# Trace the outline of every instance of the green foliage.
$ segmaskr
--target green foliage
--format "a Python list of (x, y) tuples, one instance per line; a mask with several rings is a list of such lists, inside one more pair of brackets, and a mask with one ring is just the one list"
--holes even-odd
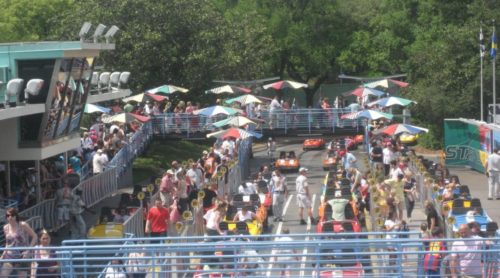
[[(500, 18), (500, 8), (495, 1), (487, 0), (358, 0), (342, 1), (320, 0), (258, 0), (252, 1), (230, 0), (110, 0), (106, 1), (92, 0), (75, 1), (67, 0), (0, 0), (2, 7), (0, 21), (1, 41), (77, 39), (77, 32), (84, 21), (91, 21), (95, 25), (100, 22), (108, 26), (117, 25), (121, 30), (116, 39), (116, 51), (105, 53), (98, 60), (109, 70), (130, 70), (133, 75), (131, 87), (137, 91), (167, 83), (191, 88), (188, 98), (209, 102), (213, 100), (200, 92), (214, 86), (213, 79), (250, 79), (274, 76), (309, 83), (305, 93), (310, 106), (315, 93), (323, 82), (336, 83), (338, 74), (373, 76), (407, 73), (411, 85), (405, 96), (419, 102), (411, 111), (416, 121), (431, 128), (431, 133), (421, 141), (428, 146), (439, 146), (442, 139), (442, 121), (446, 118), (479, 118), (479, 66), (478, 31), (482, 21), (488, 51), (492, 28), (491, 19)], [(492, 102), (492, 72), (490, 59), (484, 59), (484, 98), (486, 104)]]
[(135, 159), (133, 163), (134, 179), (134, 183), (138, 183), (148, 178), (161, 176), (165, 170), (171, 167), (171, 162), (175, 160), (181, 162), (190, 159), (196, 160), (200, 157), (203, 150), (207, 150), (210, 146), (210, 142), (201, 142), (197, 143), (183, 140), (175, 141), (163, 141), (159, 139), (153, 141), (145, 154)]

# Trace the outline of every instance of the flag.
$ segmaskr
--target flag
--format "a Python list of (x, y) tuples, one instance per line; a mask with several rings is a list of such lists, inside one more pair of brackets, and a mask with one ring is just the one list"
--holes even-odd
[(479, 40), (480, 52), (480, 56), (481, 60), (483, 57), (484, 59), (485, 53), (484, 37), (483, 34), (482, 27), (480, 27)]
[(497, 58), (496, 57), (497, 47), (497, 40), (495, 32), (493, 32), (492, 36), (492, 40), (490, 53), (490, 57), (493, 59)]

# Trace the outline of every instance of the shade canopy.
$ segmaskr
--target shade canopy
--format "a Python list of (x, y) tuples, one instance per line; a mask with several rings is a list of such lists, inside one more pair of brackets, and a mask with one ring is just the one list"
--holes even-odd
[(245, 139), (251, 137), (261, 138), (262, 134), (237, 128), (228, 128), (230, 129), (217, 131), (209, 134), (207, 134), (207, 138), (211, 138), (212, 137), (225, 139), (230, 137), (240, 139)]
[(228, 115), (234, 115), (238, 113), (242, 113), (242, 110), (229, 107), (222, 106), (216, 105), (217, 106), (212, 106), (197, 110), (196, 109), (193, 113), (196, 115), (203, 115), (209, 117), (221, 114)]
[(237, 117), (233, 117), (226, 119), (214, 123), (212, 124), (216, 127), (222, 127), (227, 125), (232, 126), (239, 127), (244, 126), (248, 124), (256, 124), (255, 122), (251, 120), (246, 117), (242, 116), (235, 116)]
[(231, 104), (235, 102), (237, 102), (241, 104), (242, 105), (246, 105), (252, 103), (262, 103), (262, 101), (255, 96), (254, 95), (246, 94), (248, 95), (244, 95), (226, 100), (225, 103), (227, 104)]
[(383, 133), (389, 135), (397, 135), (403, 133), (413, 134), (426, 133), (428, 132), (428, 129), (416, 126), (406, 124), (396, 123), (398, 124), (393, 124), (383, 128), (377, 131), (376, 133)]
[(150, 89), (145, 92), (152, 94), (164, 94), (166, 95), (171, 94), (177, 92), (186, 93), (189, 91), (188, 89), (172, 85), (164, 85), (151, 89)]
[(359, 97), (364, 97), (369, 95), (373, 95), (379, 97), (385, 95), (386, 93), (382, 91), (370, 88), (364, 87), (358, 87), (349, 94), (352, 95)]
[(268, 89), (271, 88), (277, 90), (281, 90), (287, 88), (298, 89), (302, 88), (306, 88), (309, 86), (306, 84), (288, 80), (281, 80), (283, 81), (279, 81), (269, 84), (263, 86), (264, 89)]
[(404, 82), (396, 80), (390, 79), (383, 79), (381, 80), (375, 81), (364, 84), (365, 87), (374, 88), (379, 87), (388, 88), (392, 86), (402, 87), (406, 87), (409, 86), (409, 83)]
[(143, 93), (136, 95), (121, 99), (125, 102), (127, 102), (134, 101), (140, 103), (145, 101), (149, 99), (151, 99), (155, 101), (162, 101), (166, 99), (166, 97), (158, 95), (147, 93)]
[(142, 122), (146, 122), (150, 120), (150, 118), (146, 116), (137, 115), (132, 113), (122, 113), (104, 118), (101, 120), (105, 123), (110, 123), (114, 122), (123, 123), (129, 123), (135, 120), (141, 121)]
[(250, 93), (251, 91), (251, 89), (243, 87), (230, 85), (226, 85), (218, 87), (205, 91), (206, 94), (217, 94), (228, 93), (232, 94), (237, 93)]
[(372, 102), (368, 104), (368, 107), (371, 107), (377, 105), (384, 107), (387, 107), (395, 105), (403, 106), (407, 106), (413, 103), (417, 103), (416, 102), (411, 100), (397, 97), (385, 97), (387, 98), (382, 98)]
[(112, 110), (109, 108), (104, 107), (97, 105), (88, 103), (88, 104), (85, 105), (84, 113), (108, 113)]
[(352, 113), (342, 115), (340, 119), (354, 119), (365, 118), (370, 120), (374, 120), (382, 118), (388, 119), (392, 119), (394, 115), (387, 113), (381, 112), (373, 110), (365, 109), (367, 110), (364, 110)]

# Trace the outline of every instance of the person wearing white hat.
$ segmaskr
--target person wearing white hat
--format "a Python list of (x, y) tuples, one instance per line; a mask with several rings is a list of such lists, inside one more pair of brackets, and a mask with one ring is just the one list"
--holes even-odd
[(107, 154), (103, 153), (103, 151), (102, 149), (98, 149), (94, 155), (93, 158), (93, 174), (95, 175), (99, 174), (103, 172), (108, 162), (108, 158)]
[(297, 202), (298, 207), (299, 205), (299, 216), (301, 225), (305, 225), (308, 223), (304, 220), (303, 213), (305, 207), (306, 209), (312, 225), (317, 224), (313, 216), (312, 211), (311, 202), (306, 174), (309, 169), (302, 167), (299, 169), (299, 175), (296, 180)]

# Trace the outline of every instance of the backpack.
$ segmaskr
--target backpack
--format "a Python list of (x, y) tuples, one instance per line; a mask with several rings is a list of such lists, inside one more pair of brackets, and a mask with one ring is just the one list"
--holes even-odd
[(408, 224), (406, 222), (402, 222), (404, 223), (401, 223), (400, 228), (399, 226), (398, 232), (403, 232), (406, 234), (400, 234), (399, 237), (402, 238), (409, 238), (409, 234), (408, 233), (410, 230)]

